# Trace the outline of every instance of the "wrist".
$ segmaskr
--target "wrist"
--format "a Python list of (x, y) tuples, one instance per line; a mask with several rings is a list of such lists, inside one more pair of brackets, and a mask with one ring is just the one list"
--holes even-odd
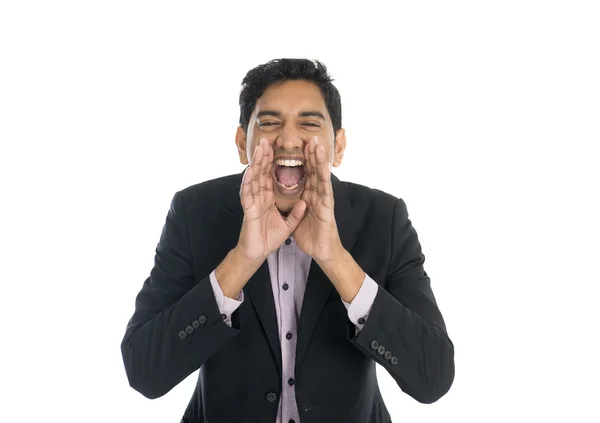
[(230, 298), (237, 298), (241, 290), (256, 271), (261, 266), (262, 262), (249, 260), (242, 255), (235, 247), (227, 255), (215, 271), (215, 276), (219, 284), (224, 295)]
[(326, 267), (333, 267), (346, 261), (349, 254), (342, 245), (341, 243), (338, 243), (333, 249), (328, 259), (324, 260), (316, 260), (321, 268)]
[(357, 294), (365, 278), (365, 273), (356, 262), (350, 253), (342, 247), (340, 251), (336, 252), (332, 259), (326, 262), (318, 263), (321, 268), (339, 293), (342, 299), (350, 304)]
[(231, 260), (238, 268), (247, 271), (251, 271), (253, 274), (259, 268), (266, 259), (266, 257), (262, 257), (259, 259), (251, 259), (236, 245), (229, 253)]

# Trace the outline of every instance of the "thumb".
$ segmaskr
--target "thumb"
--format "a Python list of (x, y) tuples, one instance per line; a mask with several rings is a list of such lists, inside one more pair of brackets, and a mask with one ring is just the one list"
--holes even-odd
[(290, 233), (294, 231), (297, 227), (301, 221), (304, 215), (306, 208), (306, 201), (300, 200), (293, 208), (286, 218), (286, 222), (290, 231)]

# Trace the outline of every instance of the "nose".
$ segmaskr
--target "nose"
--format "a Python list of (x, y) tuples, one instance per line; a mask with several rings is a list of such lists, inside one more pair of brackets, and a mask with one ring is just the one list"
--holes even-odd
[(305, 141), (302, 137), (298, 130), (292, 125), (283, 125), (282, 129), (279, 132), (278, 136), (275, 141), (275, 145), (278, 149), (286, 151), (291, 151), (298, 150), (303, 151)]

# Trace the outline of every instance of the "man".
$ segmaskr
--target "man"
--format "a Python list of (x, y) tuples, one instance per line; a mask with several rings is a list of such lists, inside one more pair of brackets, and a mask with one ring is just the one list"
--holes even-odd
[(136, 308), (122, 341), (122, 353), (130, 385), (148, 398), (159, 398), (196, 370), (200, 369), (197, 387), (181, 422), (226, 423), (390, 422), (390, 417), (378, 388), (375, 363), (382, 365), (405, 393), (422, 403), (433, 403), (448, 391), (454, 379), (454, 349), (424, 270), (424, 256), (403, 200), (378, 190), (338, 180), (330, 171), (341, 164), (346, 144), (339, 94), (322, 63), (301, 59), (279, 59), (250, 70), (242, 82), (240, 124), (235, 137), (241, 163), (248, 166), (243, 172), (194, 185), (175, 193), (155, 254), (155, 264), (136, 299)]

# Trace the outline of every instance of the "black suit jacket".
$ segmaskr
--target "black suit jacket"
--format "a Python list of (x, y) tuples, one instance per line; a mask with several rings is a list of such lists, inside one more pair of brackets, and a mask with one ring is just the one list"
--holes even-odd
[[(148, 398), (159, 398), (196, 370), (200, 369), (197, 386), (181, 422), (191, 423), (275, 423), (282, 382), (281, 350), (267, 260), (244, 287), (246, 299), (232, 316), (232, 327), (222, 320), (208, 276), (238, 242), (243, 215), (238, 193), (243, 172), (190, 186), (174, 195), (156, 251), (154, 265), (136, 299), (135, 311), (127, 327), (121, 347), (126, 372), (131, 386)], [(404, 201), (382, 191), (343, 181), (332, 175), (336, 220), (342, 244), (366, 273), (380, 285), (365, 326), (357, 335), (339, 295), (315, 261), (311, 263), (299, 324), (295, 367), (296, 397), (301, 423), (334, 422), (352, 423), (389, 422), (390, 417), (378, 388), (375, 363), (382, 365), (395, 380), (402, 391), (421, 403), (433, 403), (448, 391), (454, 379), (454, 349), (423, 266), (424, 260), (417, 234), (410, 221)]]

